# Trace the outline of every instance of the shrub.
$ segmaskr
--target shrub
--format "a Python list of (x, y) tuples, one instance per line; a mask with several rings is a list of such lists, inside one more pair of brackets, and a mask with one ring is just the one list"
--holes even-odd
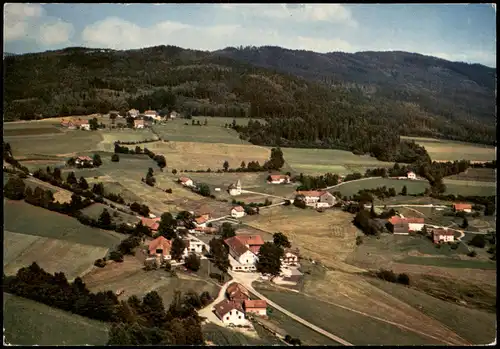
[(361, 236), (357, 236), (356, 239), (356, 245), (361, 245), (363, 242), (363, 240)]
[(110, 259), (116, 262), (120, 262), (119, 263), (123, 262), (123, 254), (120, 252), (116, 251), (112, 251), (110, 254)]
[(479, 235), (475, 235), (471, 241), (470, 240), (469, 245), (480, 248), (484, 248), (486, 244), (486, 240), (484, 236), (477, 234)]
[(105, 260), (101, 259), (97, 259), (94, 263), (94, 265), (100, 268), (106, 267), (105, 266), (106, 264)]
[(199, 270), (201, 263), (200, 264), (200, 259), (197, 255), (193, 254), (191, 254), (187, 257), (186, 257), (184, 265), (188, 269), (195, 272)]
[(386, 281), (393, 282), (397, 282), (397, 278), (398, 279), (395, 273), (391, 270), (380, 269), (376, 274), (378, 278), (379, 278)]
[(409, 276), (405, 273), (402, 273), (398, 275), (397, 282), (404, 285), (408, 285), (410, 284), (410, 280)]
[(172, 193), (172, 189), (170, 188), (169, 188), (164, 191), (167, 193)]
[(225, 280), (224, 279), (223, 275), (222, 275), (218, 273), (210, 273), (209, 276), (214, 279), (221, 283)]
[(473, 250), (471, 251), (467, 254), (467, 256), (472, 257), (476, 257), (477, 254), (476, 251)]

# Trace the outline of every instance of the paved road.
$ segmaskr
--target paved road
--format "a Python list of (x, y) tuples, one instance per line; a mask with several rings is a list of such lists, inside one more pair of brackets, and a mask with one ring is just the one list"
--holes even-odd
[(348, 346), (352, 346), (354, 345), (341, 338), (330, 333), (294, 314), (270, 300), (266, 297), (254, 289), (251, 284), (253, 280), (254, 281), (259, 277), (258, 274), (252, 273), (245, 273), (247, 274), (239, 273), (235, 273), (229, 272), (235, 281), (240, 282), (244, 286), (252, 293), (261, 299), (266, 300), (269, 305), (275, 308), (296, 321), (331, 339), (341, 344)]

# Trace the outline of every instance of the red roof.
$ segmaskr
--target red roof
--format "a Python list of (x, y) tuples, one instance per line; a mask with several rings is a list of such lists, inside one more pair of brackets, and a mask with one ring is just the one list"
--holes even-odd
[(185, 183), (191, 180), (191, 179), (186, 177), (182, 177), (178, 179), (181, 181), (179, 182)]
[(134, 125), (144, 125), (144, 120), (134, 120)]
[(241, 206), (236, 206), (232, 208), (232, 210), (236, 210), (238, 212), (244, 212), (244, 208)]
[(155, 114), (156, 116), (157, 112), (152, 110), (147, 110), (143, 113), (146, 114)]
[(93, 161), (91, 160), (93, 159), (88, 156), (78, 156), (77, 159), (83, 161)]
[(219, 318), (223, 318), (223, 316), (232, 310), (237, 310), (243, 313), (244, 312), (241, 303), (236, 301), (231, 301), (226, 299), (214, 306), (214, 310), (216, 314)]
[(260, 249), (260, 245), (252, 245), (254, 246), (249, 246), (250, 251), (253, 253), (257, 255), (259, 253)]
[(447, 229), (439, 228), (433, 230), (433, 235), (438, 236), (454, 236), (454, 232)]
[(452, 205), (455, 210), (459, 210), (472, 209), (472, 205), (471, 204), (461, 203), (457, 203)]
[(267, 307), (267, 302), (264, 300), (245, 300), (244, 303), (244, 307), (245, 309), (254, 308), (266, 309)]
[(423, 224), (425, 222), (424, 218), (420, 218), (408, 217), (402, 218), (398, 216), (392, 216), (388, 221), (393, 225), (399, 224), (406, 223)]
[(148, 247), (149, 251), (150, 256), (151, 255), (155, 254), (157, 249), (162, 249), (163, 253), (168, 252), (170, 252), (171, 246), (171, 242), (164, 237), (162, 236), (161, 236), (156, 239), (150, 242)]
[(276, 175), (270, 175), (271, 181), (279, 181), (281, 179), (288, 179), (289, 177), (288, 175), (284, 175), (278, 174)]
[(251, 246), (254, 245), (258, 245), (259, 247), (265, 243), (260, 235), (242, 234), (241, 235), (234, 236), (244, 244)]
[(243, 286), (237, 282), (233, 282), (227, 287), (226, 292), (230, 299), (234, 299), (249, 298), (249, 293), (247, 289)]
[(154, 231), (158, 230), (160, 220), (162, 219), (160, 218), (154, 218), (152, 219), (143, 217), (142, 216), (141, 221), (143, 225), (148, 227), (152, 230)]
[(234, 251), (238, 256), (240, 256), (249, 250), (245, 245), (245, 244), (240, 241), (236, 236), (235, 236), (224, 240), (224, 241), (228, 247)]
[(208, 219), (207, 218), (202, 216), (203, 217), (199, 217), (195, 218), (195, 220), (197, 224), (201, 224), (205, 223)]

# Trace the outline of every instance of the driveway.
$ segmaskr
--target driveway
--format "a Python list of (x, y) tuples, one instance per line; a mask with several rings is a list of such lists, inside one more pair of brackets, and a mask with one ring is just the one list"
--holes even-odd
[(233, 280), (229, 280), (231, 281), (226, 282), (221, 288), (217, 297), (214, 301), (207, 306), (199, 310), (198, 311), (199, 316), (205, 317), (209, 321), (219, 326), (224, 327), (225, 327), (222, 322), (215, 314), (213, 310), (215, 305), (217, 304), (226, 298), (226, 292), (228, 285), (235, 281)]

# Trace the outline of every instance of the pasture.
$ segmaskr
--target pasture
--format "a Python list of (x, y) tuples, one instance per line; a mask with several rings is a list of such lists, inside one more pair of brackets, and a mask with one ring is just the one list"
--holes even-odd
[(472, 260), (440, 258), (433, 258), (413, 256), (408, 256), (398, 261), (399, 263), (410, 264), (422, 265), (443, 267), (448, 268), (456, 268), (479, 269), (496, 269), (496, 262), (492, 261)]
[(474, 309), (470, 309), (460, 305), (446, 302), (412, 288), (405, 287), (401, 285), (387, 282), (377, 279), (371, 279), (369, 282), (383, 291), (421, 311), (428, 316), (433, 318), (447, 326), (465, 339), (474, 344), (483, 345), (488, 344), (493, 342), (495, 338), (496, 318), (495, 314), (489, 313)]
[[(108, 129), (99, 131), (102, 135), (103, 140), (99, 143), (98, 148), (103, 151), (110, 152), (114, 152), (114, 141), (129, 142), (137, 142), (154, 139), (159, 139), (151, 130), (147, 128), (143, 129), (126, 129)], [(135, 148), (135, 145), (124, 145), (131, 148)]]
[(209, 323), (202, 326), (202, 330), (205, 340), (217, 346), (236, 346), (259, 345), (285, 345), (279, 340), (259, 325), (254, 325), (255, 328), (260, 338), (255, 338), (233, 330), (210, 323)]
[(98, 220), (104, 209), (108, 211), (111, 216), (112, 220), (115, 224), (119, 225), (123, 223), (136, 223), (140, 220), (134, 215), (132, 215), (110, 208), (110, 207), (100, 203), (95, 203), (84, 209), (80, 212), (92, 218)]
[(445, 179), (452, 180), (458, 180), (476, 182), (496, 182), (496, 170), (489, 168), (468, 168), (466, 171), (459, 174), (446, 177)]
[(69, 281), (87, 272), (92, 266), (95, 260), (106, 255), (108, 248), (104, 247), (85, 245), (80, 244), (69, 241), (15, 233), (8, 231), (4, 231), (4, 272), (8, 275), (15, 275), (19, 269), (30, 265), (35, 261), (45, 270), (50, 273), (60, 272), (64, 272)]
[(281, 232), (287, 235), (292, 245), (300, 249), (302, 257), (309, 258), (320, 261), (326, 266), (347, 268), (351, 270), (356, 269), (343, 264), (344, 259), (354, 250), (357, 230), (351, 223), (353, 218), (351, 214), (337, 210), (327, 210), (321, 213), (311, 209), (300, 209), (292, 206), (278, 206), (261, 210), (260, 214), (252, 216), (246, 216), (241, 219), (245, 225), (266, 231), (270, 233)]
[(125, 237), (115, 232), (101, 230), (84, 225), (74, 218), (31, 205), (22, 201), (13, 201), (4, 199), (4, 229), (12, 232), (47, 238), (64, 240), (69, 242), (100, 247), (111, 248), (117, 245)]
[(425, 148), (433, 161), (452, 161), (465, 159), (476, 162), (484, 162), (496, 159), (496, 151), (494, 147), (484, 145), (461, 142), (441, 139), (437, 139), (421, 137), (411, 137), (401, 136), (401, 140), (413, 140), (418, 144)]
[(375, 158), (366, 155), (362, 156), (356, 155), (351, 152), (347, 151), (332, 149), (313, 149), (291, 148), (282, 148), (285, 161), (291, 167), (296, 174), (301, 173), (309, 175), (321, 175), (329, 172), (341, 175), (356, 172), (365, 173), (366, 169), (371, 168), (386, 167), (393, 167), (394, 163), (380, 161)]
[(238, 134), (235, 130), (219, 126), (217, 122), (215, 125), (210, 123), (209, 119), (207, 117), (208, 125), (203, 126), (204, 118), (200, 119), (201, 126), (191, 124), (192, 120), (182, 119), (178, 119), (169, 121), (165, 124), (157, 125), (152, 126), (155, 133), (156, 133), (163, 139), (168, 141), (183, 142), (217, 143), (230, 144), (236, 144), (243, 145), (249, 143), (240, 139)]
[[(318, 299), (320, 297), (324, 297), (324, 292), (317, 298), (281, 290), (267, 286), (260, 286), (258, 283), (256, 289), (270, 299), (286, 309), (290, 309), (293, 313), (318, 326), (350, 342), (355, 345), (415, 345), (438, 344), (442, 342), (432, 339), (381, 321), (374, 321), (374, 319)], [(363, 328), (363, 336), (359, 335), (359, 328)]]
[(50, 346), (63, 345), (61, 346), (84, 345), (91, 345), (104, 346), (108, 340), (108, 329), (107, 324), (64, 311), (27, 299), (6, 293), (3, 294), (4, 345), (22, 345), (31, 346), (35, 345)]
[(181, 141), (158, 142), (152, 143), (138, 144), (139, 146), (147, 148), (157, 154), (164, 155), (166, 159), (169, 171), (175, 168), (178, 172), (186, 170), (207, 170), (209, 167), (213, 172), (218, 169), (222, 169), (225, 161), (229, 162), (230, 167), (240, 167), (241, 162), (258, 161), (261, 165), (270, 158), (270, 150), (260, 146), (237, 144), (211, 143), (202, 142), (194, 138), (193, 142)]

